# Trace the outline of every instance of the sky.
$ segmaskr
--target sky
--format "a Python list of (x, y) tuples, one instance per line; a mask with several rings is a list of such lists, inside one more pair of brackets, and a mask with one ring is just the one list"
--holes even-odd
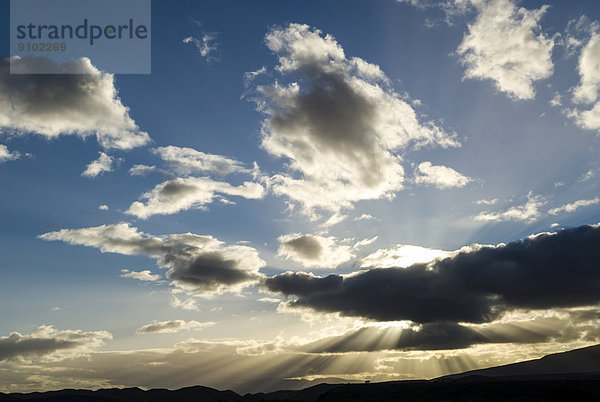
[(38, 391), (64, 388), (209, 386), (243, 393), (302, 387), (322, 381), (379, 381), (424, 378), (519, 361), (600, 343), (600, 298), (600, 7), (587, 0), (545, 2), (524, 0), (164, 1), (152, 1), (152, 61), (150, 74), (116, 74), (98, 69), (88, 57), (72, 61), (83, 75), (9, 75), (9, 63), (31, 69), (34, 59), (9, 60), (9, 1), (0, 1), (0, 317), (0, 392)]

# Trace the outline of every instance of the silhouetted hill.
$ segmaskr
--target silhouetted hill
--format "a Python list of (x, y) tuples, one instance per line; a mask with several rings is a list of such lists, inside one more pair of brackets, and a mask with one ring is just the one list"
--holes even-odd
[(480, 369), (443, 377), (441, 378), (457, 378), (476, 375), (488, 377), (496, 377), (515, 378), (524, 376), (554, 379), (576, 377), (580, 374), (600, 374), (600, 345), (599, 345), (548, 355), (539, 359), (516, 363), (484, 369)]
[(320, 384), (300, 390), (284, 390), (267, 393), (249, 394), (242, 396), (232, 391), (222, 391), (200, 386), (184, 388), (178, 390), (154, 389), (145, 391), (138, 388), (90, 390), (67, 390), (24, 394), (0, 394), (0, 401), (69, 401), (102, 402), (131, 401), (135, 402), (194, 401), (200, 402), (209, 401), (398, 401), (562, 401), (570, 400), (583, 401), (600, 401), (600, 345), (549, 355), (540, 359), (441, 377), (433, 380), (399, 381), (365, 384)]

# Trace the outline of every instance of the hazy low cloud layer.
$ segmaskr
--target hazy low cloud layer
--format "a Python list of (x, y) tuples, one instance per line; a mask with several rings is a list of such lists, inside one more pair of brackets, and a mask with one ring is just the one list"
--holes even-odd
[(410, 147), (433, 146), (450, 147), (459, 145), (453, 136), (430, 121), (422, 121), (410, 104), (390, 88), (389, 80), (379, 67), (356, 57), (347, 59), (343, 49), (334, 38), (306, 25), (292, 24), (274, 28), (266, 36), (267, 47), (278, 57), (277, 71), (283, 75), (300, 74), (305, 78), (302, 83), (292, 82), (285, 86), (278, 83), (268, 86), (258, 86), (258, 109), (268, 116), (262, 124), (262, 147), (272, 155), (289, 160), (290, 172), (273, 175), (269, 182), (275, 194), (288, 196), (291, 201), (301, 205), (305, 213), (315, 217), (316, 208), (334, 212), (351, 207), (355, 201), (391, 197), (403, 187), (404, 171), (397, 151)]
[[(145, 255), (157, 260), (161, 267), (168, 268), (167, 276), (176, 286), (202, 296), (209, 296), (227, 291), (236, 292), (255, 283), (262, 275), (258, 272), (265, 264), (253, 247), (238, 245), (227, 245), (211, 236), (203, 236), (190, 233), (161, 236), (148, 235), (125, 223), (78, 229), (65, 229), (40, 235), (41, 240), (63, 241), (72, 244), (99, 248), (103, 252), (108, 252), (129, 255)], [(140, 275), (126, 275), (136, 277)]]
[[(150, 140), (148, 134), (142, 131), (130, 116), (128, 108), (122, 104), (114, 83), (114, 75), (98, 71), (87, 58), (70, 61), (63, 65), (54, 65), (52, 61), (42, 57), (14, 58), (10, 60), (6, 58), (0, 58), (0, 130), (21, 133), (36, 133), (52, 139), (64, 134), (75, 134), (84, 138), (94, 134), (102, 147), (127, 150), (147, 144)], [(46, 64), (45, 71), (77, 71), (79, 74), (9, 74), (10, 68), (22, 72), (30, 71), (40, 64)]]
[(476, 20), (468, 26), (468, 32), (456, 51), (466, 68), (465, 78), (484, 80), (492, 80), (498, 90), (515, 99), (531, 99), (535, 96), (534, 83), (539, 80), (550, 77), (553, 73), (552, 52), (555, 40), (543, 34), (539, 22), (548, 7), (543, 5), (540, 9), (529, 10), (519, 6), (515, 0), (469, 0), (476, 9), (478, 14)]
[(84, 350), (102, 345), (104, 339), (112, 339), (112, 335), (107, 331), (85, 332), (78, 330), (56, 330), (51, 326), (46, 325), (38, 327), (31, 335), (23, 335), (18, 332), (13, 332), (6, 336), (0, 337), (0, 361), (16, 358), (27, 358), (40, 357), (52, 354), (58, 351), (75, 350)]
[(153, 323), (145, 325), (140, 328), (135, 332), (139, 334), (160, 333), (174, 333), (185, 330), (200, 330), (215, 324), (214, 322), (200, 322), (193, 320), (187, 322), (183, 320), (171, 320), (169, 321), (153, 322)]
[(338, 312), (345, 315), (384, 321), (409, 320), (420, 323), (445, 322), (466, 322), (479, 323), (492, 321), (508, 311), (521, 308), (538, 309), (594, 305), (600, 301), (600, 225), (594, 225), (562, 230), (556, 233), (544, 233), (505, 245), (491, 246), (476, 245), (464, 248), (453, 256), (427, 264), (416, 264), (406, 268), (373, 269), (350, 276), (331, 275), (322, 277), (301, 273), (287, 273), (265, 279), (265, 285), (268, 290), (299, 297), (288, 303), (289, 307), (301, 307), (323, 312)]

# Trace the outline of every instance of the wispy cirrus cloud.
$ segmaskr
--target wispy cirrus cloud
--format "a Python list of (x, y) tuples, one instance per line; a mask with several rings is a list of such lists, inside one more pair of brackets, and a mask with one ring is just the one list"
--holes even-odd
[(187, 322), (183, 320), (168, 320), (170, 321), (153, 322), (149, 324), (143, 326), (136, 330), (136, 334), (164, 333), (174, 333), (186, 330), (200, 330), (214, 325), (214, 322), (200, 322), (193, 320)]

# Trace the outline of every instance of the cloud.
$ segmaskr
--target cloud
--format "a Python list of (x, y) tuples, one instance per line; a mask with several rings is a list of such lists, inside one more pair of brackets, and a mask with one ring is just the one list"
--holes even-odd
[(257, 86), (257, 109), (267, 116), (262, 125), (262, 146), (270, 155), (288, 160), (289, 172), (276, 174), (268, 180), (274, 194), (288, 197), (292, 202), (301, 205), (305, 214), (317, 219), (319, 210), (337, 213), (344, 208), (351, 208), (354, 202), (369, 199), (390, 198), (403, 187), (404, 173), (398, 151), (426, 146), (454, 147), (459, 145), (455, 138), (430, 121), (420, 121), (413, 107), (389, 87), (389, 80), (379, 67), (356, 57), (347, 59), (343, 49), (331, 35), (323, 35), (321, 31), (305, 25), (291, 24), (274, 28), (266, 35), (266, 46), (278, 57), (277, 71), (284, 76), (299, 73), (305, 79), (285, 86), (277, 82), (269, 86)]
[(55, 353), (61, 351), (85, 350), (103, 345), (103, 340), (108, 339), (112, 339), (112, 335), (107, 331), (85, 332), (78, 330), (64, 330), (60, 331), (55, 329), (52, 326), (44, 325), (39, 327), (30, 335), (23, 335), (18, 332), (12, 332), (7, 336), (0, 337), (0, 361), (18, 358), (23, 358), (28, 359), (36, 357), (37, 358)]
[(99, 206), (98, 209), (104, 211), (110, 210), (109, 209), (109, 207), (107, 205), (103, 204)]
[(184, 148), (173, 146), (155, 148), (153, 152), (170, 165), (175, 172), (182, 175), (190, 175), (196, 173), (210, 173), (222, 175), (237, 172), (249, 172), (242, 163), (236, 160), (219, 155), (204, 153), (191, 148)]
[(543, 309), (594, 305), (600, 303), (600, 225), (561, 230), (555, 233), (542, 233), (516, 242), (494, 246), (473, 245), (462, 249), (451, 257), (426, 264), (417, 264), (404, 268), (371, 269), (345, 277), (332, 274), (325, 278), (303, 273), (286, 273), (265, 279), (264, 284), (267, 290), (288, 295), (296, 295), (298, 299), (287, 302), (288, 308), (309, 308), (318, 312), (335, 313), (381, 321), (408, 320), (419, 323), (450, 322), (480, 323), (493, 321), (504, 313), (520, 309)]
[(202, 209), (215, 200), (222, 197), (218, 194), (237, 196), (249, 199), (260, 199), (266, 194), (263, 186), (257, 183), (245, 181), (241, 186), (233, 186), (225, 182), (215, 181), (207, 177), (191, 178), (178, 178), (161, 183), (152, 190), (142, 195), (139, 199), (147, 201), (145, 203), (139, 201), (133, 202), (125, 212), (144, 220), (153, 215), (167, 215), (190, 209)]
[(418, 184), (432, 185), (439, 189), (444, 189), (456, 187), (463, 187), (473, 180), (448, 167), (432, 165), (431, 162), (423, 162), (418, 165), (418, 172), (415, 177), (415, 182)]
[(520, 221), (533, 222), (541, 216), (540, 207), (544, 206), (547, 202), (543, 196), (539, 195), (534, 196), (531, 191), (527, 197), (527, 201), (525, 204), (518, 206), (514, 206), (504, 211), (496, 212), (483, 212), (475, 216), (475, 220), (480, 221)]
[(294, 233), (281, 236), (278, 239), (280, 245), (278, 251), (278, 256), (287, 259), (291, 259), (300, 263), (305, 267), (326, 268), (334, 268), (354, 257), (350, 246), (346, 245), (339, 245), (335, 237), (324, 237), (316, 235)]
[(19, 152), (13, 151), (14, 152), (9, 151), (7, 147), (5, 145), (1, 144), (0, 145), (0, 163), (4, 162), (18, 159), (21, 156)]
[(498, 199), (496, 197), (495, 199), (485, 200), (487, 199), (482, 199), (475, 202), (478, 205), (495, 205), (498, 201)]
[(562, 212), (572, 213), (579, 208), (598, 204), (600, 203), (600, 197), (596, 197), (592, 199), (582, 200), (578, 200), (571, 203), (566, 204), (560, 207), (554, 208), (547, 212), (552, 215), (556, 215)]
[(584, 105), (591, 105), (591, 109), (581, 110), (577, 108), (569, 112), (569, 116), (574, 119), (577, 125), (584, 129), (600, 131), (600, 102), (599, 98), (600, 82), (599, 73), (600, 75), (600, 33), (593, 32), (589, 40), (582, 49), (578, 63), (578, 69), (580, 77), (580, 82), (578, 86), (573, 89), (573, 102)]
[(93, 178), (105, 172), (109, 172), (113, 170), (112, 165), (114, 159), (103, 152), (100, 152), (100, 155), (98, 159), (94, 161), (87, 165), (86, 169), (82, 172), (81, 176)]
[(512, 0), (471, 0), (471, 4), (477, 9), (478, 15), (475, 21), (468, 26), (468, 32), (456, 51), (466, 68), (464, 77), (469, 79), (492, 80), (497, 89), (513, 99), (523, 100), (535, 98), (535, 91), (533, 85), (536, 81), (550, 77), (554, 71), (551, 56), (554, 40), (542, 34), (539, 21), (549, 6), (543, 6), (538, 9), (530, 10), (517, 6), (517, 2)]
[(579, 181), (584, 182), (589, 180), (593, 178), (595, 175), (594, 171), (591, 169), (584, 174), (580, 177)]
[(132, 271), (125, 269), (121, 270), (122, 274), (119, 276), (126, 278), (130, 278), (139, 280), (144, 281), (158, 281), (162, 280), (162, 276), (157, 274), (152, 274), (150, 270), (145, 270), (137, 272), (136, 271)]
[(355, 221), (369, 220), (373, 220), (376, 219), (376, 218), (369, 214), (364, 214), (364, 213), (358, 217), (355, 217), (354, 220)]
[(451, 253), (447, 251), (411, 245), (398, 245), (391, 249), (380, 249), (364, 258), (359, 261), (361, 267), (377, 268), (406, 267), (419, 263), (424, 263), (449, 256)]
[(185, 330), (200, 330), (215, 324), (214, 322), (199, 322), (194, 320), (187, 322), (183, 320), (171, 320), (169, 321), (153, 322), (153, 323), (145, 325), (136, 330), (136, 334), (163, 333), (174, 333), (179, 332)]
[(143, 176), (149, 173), (157, 170), (156, 166), (149, 166), (141, 164), (137, 164), (135, 165), (129, 169), (129, 174), (132, 176)]
[(126, 255), (143, 255), (156, 259), (161, 267), (168, 269), (167, 276), (175, 286), (197, 295), (207, 297), (225, 292), (237, 292), (256, 283), (262, 276), (258, 270), (266, 265), (253, 247), (237, 245), (227, 245), (211, 236), (203, 236), (190, 233), (153, 236), (144, 233), (126, 223), (78, 229), (65, 229), (40, 235), (41, 239), (49, 241), (61, 241), (71, 244), (98, 248), (103, 252), (116, 253)]
[[(125, 150), (146, 145), (150, 140), (148, 134), (142, 131), (130, 116), (128, 108), (122, 104), (115, 86), (113, 75), (99, 71), (85, 58), (68, 62), (63, 65), (53, 65), (51, 60), (40, 57), (27, 57), (19, 58), (15, 56), (10, 60), (6, 58), (0, 58), (0, 130), (11, 130), (21, 134), (34, 133), (50, 138), (55, 138), (60, 135), (74, 134), (84, 138), (94, 134), (101, 146), (107, 149), (118, 149)], [(47, 68), (58, 74), (9, 74), (10, 68), (24, 73), (43, 63), (48, 64)], [(60, 74), (61, 68), (79, 72), (77, 74)]]
[(578, 66), (578, 70), (580, 77), (580, 82), (578, 86), (573, 89), (573, 101), (577, 103), (589, 104), (597, 101), (600, 88), (600, 33), (594, 33), (582, 50), (579, 59)]
[(183, 43), (190, 43), (194, 44), (197, 49), (202, 57), (203, 57), (208, 61), (212, 61), (217, 60), (217, 56), (218, 46), (216, 40), (216, 34), (212, 33), (203, 33), (201, 38), (199, 39), (193, 36), (189, 36), (183, 39)]
[(563, 338), (563, 333), (571, 324), (570, 320), (556, 317), (543, 317), (526, 321), (516, 322), (499, 322), (488, 324), (467, 326), (449, 322), (404, 326), (366, 326), (349, 331), (343, 335), (323, 338), (311, 343), (302, 346), (301, 349), (310, 353), (340, 353), (391, 350), (422, 350), (442, 350), (461, 349), (480, 344), (523, 343), (530, 344), (547, 342)]

